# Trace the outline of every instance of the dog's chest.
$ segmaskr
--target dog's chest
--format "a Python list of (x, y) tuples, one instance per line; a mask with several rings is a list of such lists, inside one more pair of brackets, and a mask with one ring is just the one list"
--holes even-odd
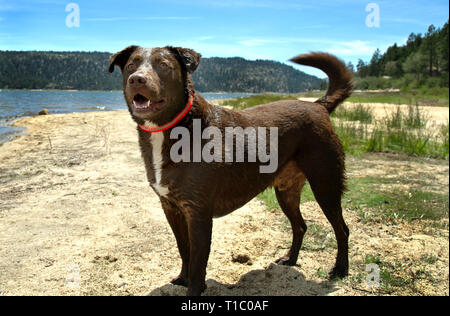
[(167, 186), (166, 186), (161, 183), (162, 179), (163, 168), (164, 162), (164, 132), (159, 132), (157, 133), (152, 133), (150, 137), (152, 158), (151, 162), (154, 175), (154, 181), (152, 181), (151, 185), (158, 194), (162, 196), (166, 196), (169, 194), (169, 190)]

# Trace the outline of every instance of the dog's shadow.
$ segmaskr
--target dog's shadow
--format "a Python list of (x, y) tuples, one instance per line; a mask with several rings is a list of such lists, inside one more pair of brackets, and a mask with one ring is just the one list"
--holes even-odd
[[(291, 267), (272, 264), (265, 269), (251, 271), (242, 276), (236, 284), (229, 284), (221, 283), (211, 279), (206, 281), (207, 289), (203, 294), (205, 296), (325, 296), (338, 290), (334, 283), (329, 281), (320, 281), (308, 280), (298, 269)], [(176, 286), (169, 283), (153, 290), (148, 296), (182, 296), (186, 295), (186, 287)]]

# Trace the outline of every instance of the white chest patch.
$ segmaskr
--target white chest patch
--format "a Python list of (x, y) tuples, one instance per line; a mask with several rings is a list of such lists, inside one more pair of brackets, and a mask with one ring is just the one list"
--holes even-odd
[[(155, 183), (152, 184), (153, 188), (162, 196), (166, 196), (169, 194), (169, 190), (167, 186), (163, 186), (161, 183), (162, 176), (163, 158), (162, 152), (163, 148), (164, 139), (164, 135), (161, 131), (157, 133), (152, 133), (151, 136), (153, 162), (153, 164)], [(148, 127), (153, 126), (149, 124)]]

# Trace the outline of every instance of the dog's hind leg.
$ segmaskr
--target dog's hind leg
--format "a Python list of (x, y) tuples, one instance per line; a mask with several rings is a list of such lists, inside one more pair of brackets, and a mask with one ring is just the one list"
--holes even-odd
[(189, 238), (188, 233), (188, 228), (186, 220), (184, 214), (180, 211), (178, 207), (168, 201), (169, 200), (162, 199), (161, 202), (167, 219), (170, 225), (175, 236), (180, 255), (182, 259), (182, 268), (180, 273), (178, 277), (174, 278), (171, 282), (173, 284), (187, 287), (188, 285), (189, 260), (190, 256)]
[(342, 278), (348, 274), (348, 246), (349, 230), (342, 215), (341, 198), (345, 188), (345, 176), (344, 155), (340, 146), (332, 148), (317, 148), (314, 152), (303, 155), (300, 159), (300, 164), (305, 173), (315, 197), (322, 210), (332, 226), (337, 240), (338, 251), (335, 266), (330, 273), (331, 278), (339, 277)]
[(303, 239), (305, 233), (307, 228), (300, 211), (300, 200), (301, 192), (305, 183), (306, 179), (303, 173), (298, 168), (294, 162), (290, 162), (285, 166), (277, 177), (274, 182), (275, 191), (278, 202), (282, 210), (289, 220), (290, 221), (293, 235), (292, 245), (288, 253), (276, 261), (277, 264), (288, 265), (292, 266), (296, 264)]
[[(348, 246), (349, 230), (342, 216), (342, 210), (340, 197), (338, 197), (332, 193), (328, 197), (326, 193), (314, 193), (318, 202), (327, 218), (331, 224), (335, 233), (338, 249), (338, 251), (335, 265), (330, 274), (330, 279), (338, 278), (342, 278), (348, 275)], [(311, 190), (316, 191), (321, 191), (318, 189), (316, 184), (314, 189)], [(313, 185), (310, 186), (313, 188)]]

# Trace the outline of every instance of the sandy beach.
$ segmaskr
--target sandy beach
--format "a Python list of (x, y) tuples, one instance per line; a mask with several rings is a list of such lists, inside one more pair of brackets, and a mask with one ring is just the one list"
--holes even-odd
[[(0, 295), (185, 295), (185, 288), (169, 284), (169, 280), (178, 274), (181, 262), (173, 235), (161, 209), (158, 199), (147, 183), (138, 145), (136, 127), (126, 111), (82, 113), (21, 118), (15, 125), (27, 126), (27, 135), (0, 146)], [(369, 287), (352, 285), (350, 281), (329, 282), (317, 272), (332, 269), (336, 252), (334, 247), (307, 248), (300, 253), (297, 267), (274, 266), (273, 261), (285, 253), (290, 246), (291, 234), (280, 210), (268, 210), (257, 198), (244, 207), (228, 216), (214, 221), (212, 250), (207, 271), (207, 295), (367, 295), (373, 293)], [(449, 251), (448, 230), (440, 229), (439, 234), (430, 236), (406, 222), (395, 225), (381, 222), (377, 225), (368, 227), (361, 223), (355, 211), (345, 210), (345, 216), (352, 233), (350, 241), (350, 275), (361, 274), (360, 266), (352, 263), (361, 261), (367, 253), (375, 253), (384, 258), (393, 258), (410, 262), (428, 253), (438, 258), (430, 271), (436, 283), (420, 285), (423, 294), (449, 295), (448, 282)], [(301, 204), (302, 213), (309, 223), (321, 227), (326, 232), (323, 243), (333, 244), (334, 238), (330, 226), (315, 202)], [(384, 172), (388, 175), (390, 169), (404, 167), (400, 160), (389, 160), (382, 155), (370, 159), (371, 172)], [(420, 171), (435, 174), (448, 191), (448, 163), (438, 163)], [(357, 165), (368, 161), (364, 158), (349, 158), (350, 176), (360, 176), (365, 172)], [(419, 162), (409, 161), (405, 172), (413, 176), (420, 166)], [(247, 260), (232, 260), (238, 256)]]

